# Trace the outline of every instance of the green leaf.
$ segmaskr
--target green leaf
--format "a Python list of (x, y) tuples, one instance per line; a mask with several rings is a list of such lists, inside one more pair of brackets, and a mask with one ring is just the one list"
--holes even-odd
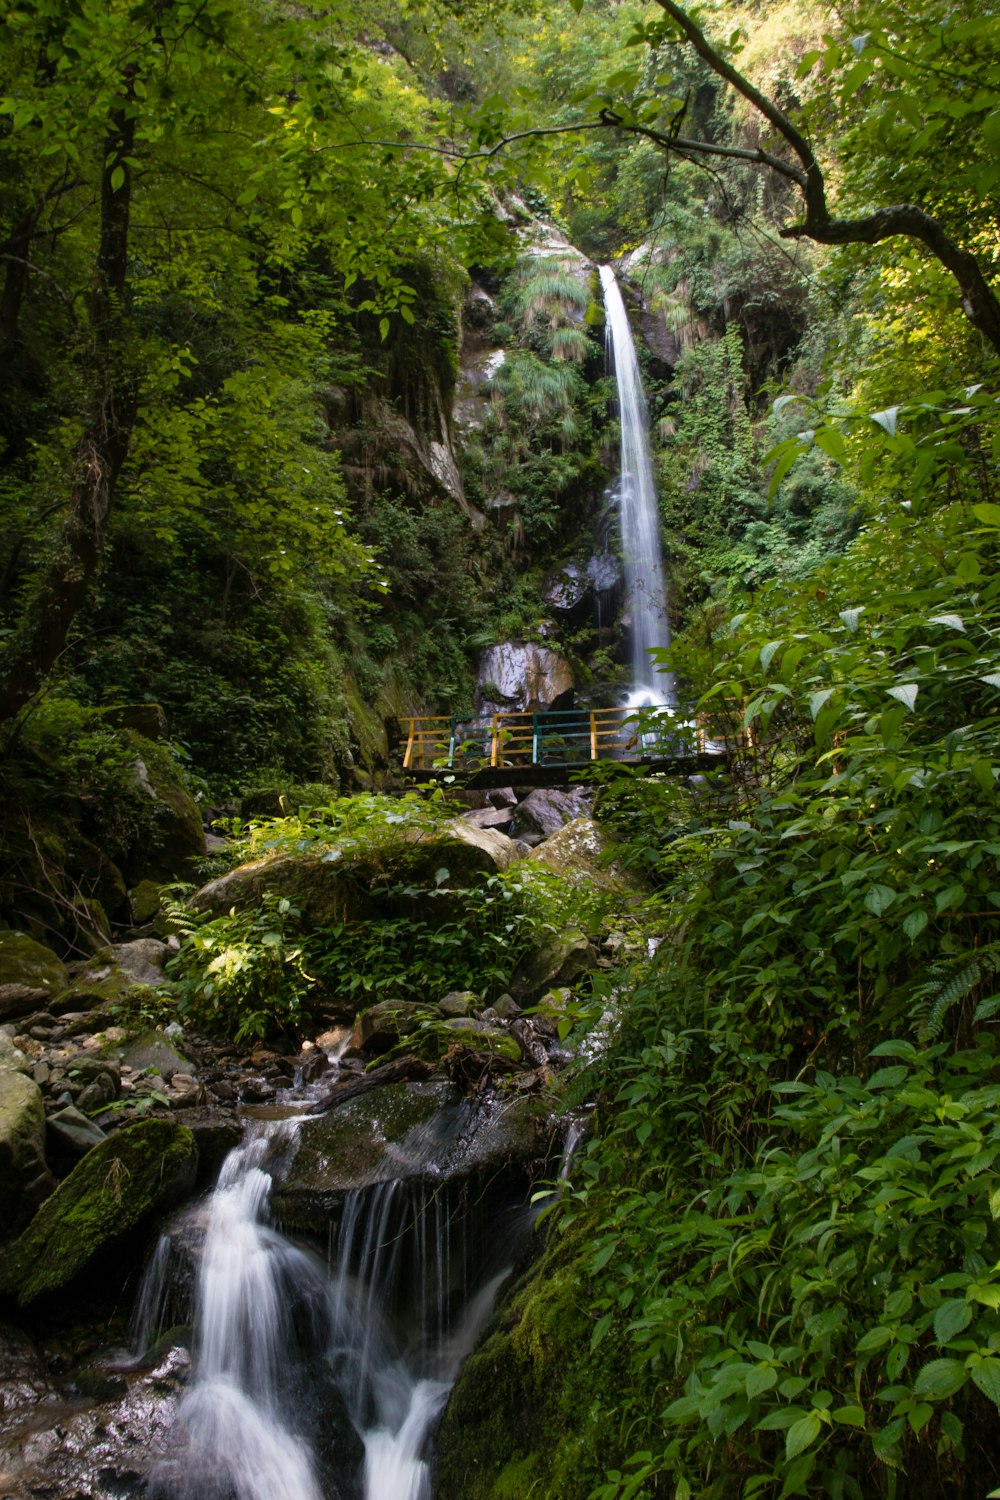
[(834, 428), (824, 426), (816, 430), (814, 440), (815, 444), (832, 459), (839, 464), (843, 464), (846, 458), (846, 445), (842, 434)]
[(864, 900), (865, 909), (877, 917), (882, 916), (889, 908), (897, 898), (897, 893), (887, 886), (876, 884), (867, 891)]
[(1000, 527), (1000, 505), (993, 503), (981, 503), (973, 506), (973, 514), (977, 520), (990, 527)]
[(112, 192), (117, 193), (124, 183), (126, 175), (125, 167), (119, 163), (112, 171), (110, 179), (110, 183)]
[(996, 1406), (1000, 1407), (1000, 1358), (986, 1357), (971, 1362), (971, 1376), (974, 1383)]
[(888, 689), (889, 695), (895, 698), (911, 710), (914, 708), (919, 689), (919, 685), (915, 683), (898, 683)]
[(926, 912), (917, 910), (908, 913), (902, 924), (906, 936), (912, 940), (919, 936), (927, 926), (928, 918)]
[(387, 338), (390, 328), (390, 321), (388, 317), (382, 317), (379, 322), (379, 331), (382, 342)]
[(839, 617), (851, 633), (857, 632), (860, 619), (865, 609), (864, 605), (856, 607), (849, 608), (839, 612)]
[(913, 1388), (915, 1396), (932, 1400), (943, 1400), (955, 1394), (966, 1383), (967, 1373), (964, 1361), (952, 1358), (939, 1358), (926, 1363), (917, 1374)]
[(870, 419), (883, 429), (890, 436), (896, 435), (899, 410), (899, 406), (894, 406), (872, 414)]
[(829, 688), (812, 693), (809, 698), (809, 707), (811, 716), (814, 722), (816, 720), (820, 711), (824, 706), (832, 695), (835, 689)]
[(952, 1298), (943, 1302), (935, 1312), (933, 1323), (935, 1340), (940, 1344), (947, 1344), (966, 1328), (972, 1320), (973, 1313), (965, 1299)]
[(866, 1332), (857, 1342), (856, 1349), (858, 1354), (864, 1354), (876, 1351), (891, 1342), (893, 1338), (893, 1333), (891, 1329), (883, 1326), (879, 1326)]
[(613, 1318), (613, 1313), (604, 1313), (597, 1321), (592, 1332), (590, 1343), (590, 1349), (592, 1353), (603, 1340), (611, 1325)]
[(785, 1458), (787, 1462), (795, 1458), (813, 1443), (820, 1432), (823, 1424), (817, 1412), (809, 1412), (794, 1423), (786, 1432), (785, 1449)]
[(866, 1424), (866, 1416), (862, 1407), (854, 1405), (849, 1405), (832, 1410), (831, 1415), (833, 1422), (860, 1428), (864, 1428)]
[(747, 1376), (745, 1382), (745, 1390), (748, 1397), (753, 1399), (776, 1385), (778, 1378), (777, 1372), (773, 1367), (766, 1366), (753, 1369)]

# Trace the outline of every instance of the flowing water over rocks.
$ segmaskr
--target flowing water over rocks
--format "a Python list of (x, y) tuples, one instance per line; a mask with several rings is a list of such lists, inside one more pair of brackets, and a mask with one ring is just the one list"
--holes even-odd
[(389, 1151), (398, 1175), (389, 1175), (383, 1163), (372, 1169), (373, 1180), (343, 1192), (329, 1220), (327, 1243), (295, 1244), (268, 1220), (273, 1187), (294, 1157), (305, 1116), (255, 1121), (225, 1162), (216, 1188), (207, 1200), (179, 1214), (151, 1260), (137, 1311), (136, 1343), (153, 1347), (166, 1322), (192, 1317), (194, 1375), (177, 1404), (174, 1424), (148, 1481), (152, 1500), (417, 1500), (431, 1496), (428, 1446), (458, 1369), (488, 1317), (499, 1289), (530, 1246), (532, 1221), (523, 1177), (488, 1196), (481, 1176), (460, 1174), (455, 1162), (476, 1162), (476, 1118), (488, 1133), (494, 1118), (491, 1109), (470, 1110), (452, 1091), (435, 1113), (414, 1123)]

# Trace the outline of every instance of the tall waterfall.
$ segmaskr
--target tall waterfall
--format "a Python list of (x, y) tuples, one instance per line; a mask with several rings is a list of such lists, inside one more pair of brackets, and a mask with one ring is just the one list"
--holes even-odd
[(608, 347), (617, 383), (621, 433), (620, 477), (618, 487), (625, 575), (632, 622), (632, 670), (633, 688), (628, 701), (631, 707), (674, 701), (673, 676), (657, 668), (650, 652), (666, 649), (670, 643), (667, 593), (662, 564), (657, 504), (649, 441), (649, 420), (635, 345), (620, 290), (612, 268), (603, 266), (599, 268), (606, 310)]
[(461, 1363), (480, 1333), (532, 1220), (504, 1204), (499, 1221), (483, 1203), (449, 1191), (428, 1162), (429, 1177), (386, 1181), (348, 1193), (325, 1259), (293, 1243), (267, 1222), (273, 1173), (293, 1143), (300, 1118), (251, 1126), (246, 1140), (226, 1158), (216, 1189), (203, 1204), (178, 1216), (149, 1265), (138, 1311), (137, 1342), (148, 1346), (166, 1316), (177, 1268), (172, 1239), (194, 1266), (194, 1378), (177, 1407), (172, 1451), (153, 1473), (147, 1494), (156, 1500), (429, 1500), (428, 1446)]

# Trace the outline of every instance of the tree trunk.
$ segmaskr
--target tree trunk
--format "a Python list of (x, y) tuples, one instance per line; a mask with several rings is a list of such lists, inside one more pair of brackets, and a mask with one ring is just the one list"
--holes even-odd
[(135, 119), (131, 108), (134, 68), (125, 81), (126, 107), (113, 111), (101, 179), (101, 224), (89, 308), (91, 339), (91, 392), (85, 424), (76, 447), (68, 510), (56, 553), (36, 587), (23, 623), (0, 666), (0, 724), (10, 724), (40, 689), (65, 648), (69, 633), (104, 557), (108, 526), (118, 478), (128, 453), (137, 407), (136, 382), (128, 367), (126, 333), (121, 304), (126, 285), (131, 201), (131, 177), (128, 159), (134, 147)]

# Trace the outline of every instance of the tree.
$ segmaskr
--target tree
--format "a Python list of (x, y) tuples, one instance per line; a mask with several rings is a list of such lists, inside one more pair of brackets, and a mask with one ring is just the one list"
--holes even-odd
[[(711, 41), (690, 10), (670, 0), (655, 0), (664, 17), (634, 24), (631, 45), (649, 48), (649, 69), (621, 70), (588, 98), (593, 112), (567, 123), (513, 132), (487, 149), (492, 155), (514, 140), (601, 128), (649, 140), (670, 156), (695, 162), (734, 161), (760, 166), (792, 186), (803, 208), (802, 217), (778, 230), (782, 238), (832, 245), (875, 245), (900, 236), (920, 244), (943, 266), (957, 286), (963, 312), (995, 353), (1000, 353), (1000, 304), (984, 265), (990, 265), (978, 246), (969, 248), (966, 204), (937, 207), (942, 185), (930, 176), (923, 182), (927, 202), (889, 202), (858, 214), (842, 213), (832, 204), (817, 138), (822, 124), (810, 135), (806, 112), (783, 108), (731, 62), (740, 32), (726, 46)], [(868, 28), (842, 39), (830, 35), (804, 62), (805, 71), (821, 64), (830, 79), (843, 70), (837, 104), (852, 116), (865, 115), (872, 126), (866, 138), (872, 156), (882, 148), (887, 95), (891, 114), (901, 110), (910, 116), (914, 134), (938, 147), (946, 145), (940, 126), (960, 118), (967, 140), (978, 136), (989, 157), (1000, 133), (1000, 74), (987, 64), (996, 41), (997, 19), (970, 8), (908, 36), (879, 23), (877, 6)], [(752, 107), (767, 132), (762, 143), (742, 144), (684, 132), (691, 112), (690, 89), (675, 95), (664, 70), (677, 46), (692, 50), (706, 67)], [(969, 179), (980, 198), (994, 184), (992, 159)], [(851, 19), (862, 29), (867, 14), (860, 6)], [(834, 104), (829, 81), (824, 105)], [(585, 0), (570, 0), (579, 13)]]
[[(10, 626), (0, 666), (0, 724), (14, 719), (49, 677), (103, 565), (114, 515), (130, 504), (153, 535), (170, 536), (180, 513), (222, 511), (231, 537), (244, 539), (257, 566), (290, 568), (298, 555), (349, 585), (363, 577), (371, 558), (345, 531), (342, 487), (292, 478), (294, 440), (266, 434), (271, 412), (291, 406), (305, 422), (295, 351), (307, 367), (344, 317), (414, 321), (406, 265), (435, 249), (462, 254), (462, 231), (485, 215), (472, 174), (460, 181), (444, 156), (381, 145), (394, 132), (411, 142), (435, 138), (444, 118), (397, 57), (388, 59), (354, 39), (370, 21), (338, 6), (335, 19), (249, 0), (225, 7), (217, 0), (28, 0), (8, 17), (0, 39), (0, 345), (7, 367), (0, 388), (8, 440), (0, 475), (9, 504), (0, 589)], [(241, 328), (242, 348), (209, 351), (213, 327)], [(329, 471), (332, 461), (316, 434), (316, 471)]]

